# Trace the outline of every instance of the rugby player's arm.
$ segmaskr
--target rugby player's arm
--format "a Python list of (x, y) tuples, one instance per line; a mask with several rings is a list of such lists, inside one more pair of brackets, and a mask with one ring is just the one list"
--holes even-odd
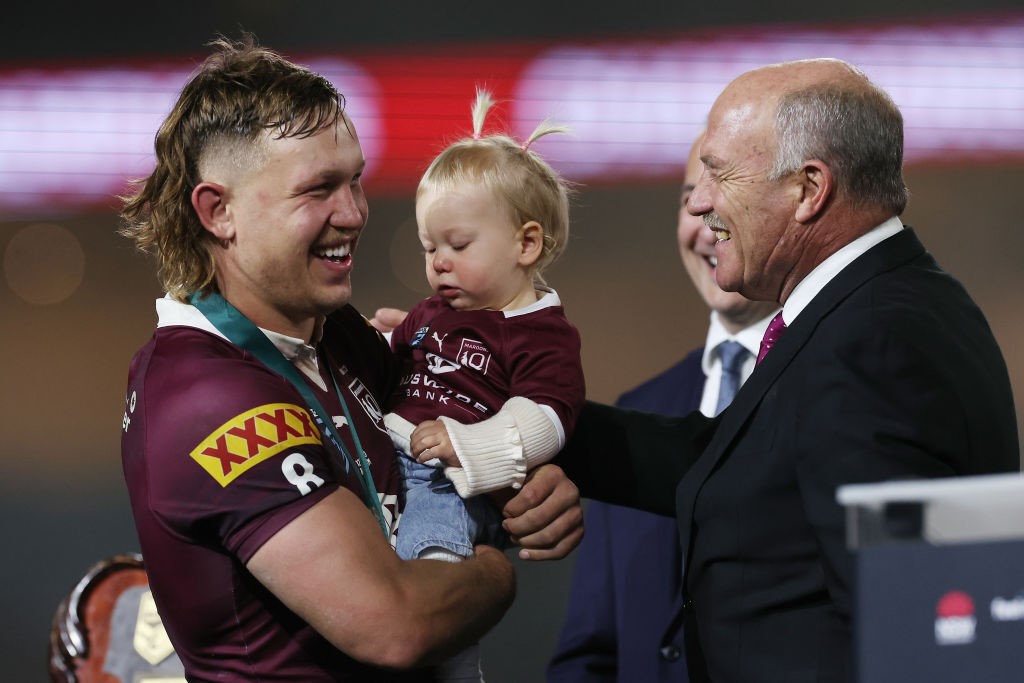
[(506, 557), (493, 547), (477, 546), (475, 556), (459, 563), (420, 560), (402, 561), (391, 549), (370, 512), (352, 492), (340, 487), (280, 530), (258, 549), (246, 566), (250, 572), (278, 598), (338, 648), (358, 661), (377, 666), (408, 668), (441, 661), (472, 644), (498, 622), (513, 600), (515, 589), (514, 570)]

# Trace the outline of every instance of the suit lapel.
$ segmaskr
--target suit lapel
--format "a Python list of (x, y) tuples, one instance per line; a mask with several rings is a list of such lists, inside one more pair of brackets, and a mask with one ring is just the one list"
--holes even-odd
[(750, 418), (768, 391), (812, 336), (819, 323), (836, 308), (854, 291), (869, 280), (884, 272), (900, 266), (924, 254), (925, 249), (909, 227), (874, 246), (847, 266), (816, 295), (762, 361), (736, 395), (730, 406), (719, 416), (713, 437), (702, 455), (681, 481), (676, 492), (677, 515), (683, 552), (683, 588), (684, 592), (691, 545), (693, 511), (701, 488), (721, 460), (731, 449), (740, 431)]

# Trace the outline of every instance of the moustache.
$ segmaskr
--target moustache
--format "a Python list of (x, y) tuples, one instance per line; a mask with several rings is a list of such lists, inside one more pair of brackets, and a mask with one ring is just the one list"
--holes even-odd
[(705, 226), (713, 230), (725, 230), (726, 226), (716, 212), (708, 212), (702, 216)]

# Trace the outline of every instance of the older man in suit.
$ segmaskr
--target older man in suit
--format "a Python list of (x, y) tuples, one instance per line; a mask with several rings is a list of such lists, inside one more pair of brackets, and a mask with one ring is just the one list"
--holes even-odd
[(727, 410), (712, 421), (696, 413), (678, 420), (589, 404), (562, 461), (587, 496), (677, 516), (682, 550), (685, 648), (690, 677), (695, 681), (842, 681), (852, 679), (852, 557), (844, 545), (844, 515), (835, 498), (836, 487), (847, 483), (1018, 471), (1019, 449), (1014, 406), (1005, 363), (984, 317), (959, 282), (941, 269), (899, 217), (907, 201), (902, 175), (903, 119), (891, 98), (851, 65), (837, 60), (818, 59), (768, 66), (741, 75), (724, 90), (712, 108), (700, 156), (706, 167), (687, 204), (716, 233), (716, 279), (721, 288), (784, 306), (765, 334), (759, 365)]

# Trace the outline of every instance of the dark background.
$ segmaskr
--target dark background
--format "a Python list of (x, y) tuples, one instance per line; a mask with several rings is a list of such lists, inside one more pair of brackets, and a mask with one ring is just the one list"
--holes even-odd
[[(84, 281), (72, 297), (51, 307), (28, 304), (0, 282), (0, 320), (5, 345), (0, 364), (5, 389), (0, 394), (0, 525), (5, 551), (0, 571), (0, 680), (43, 682), (48, 625), (57, 603), (94, 561), (137, 547), (120, 473), (119, 431), (127, 360), (150, 335), (154, 322), (152, 300), (160, 295), (150, 264), (115, 234), (116, 214), (95, 210), (44, 216), (74, 232), (85, 253)], [(836, 3), (810, 7), (806, 2), (661, 3), (279, 2), (111, 3), (16, 3), (0, 15), (0, 69), (51, 63), (206, 54), (202, 45), (217, 33), (236, 35), (240, 26), (255, 33), (264, 44), (284, 52), (334, 51), (341, 55), (443, 43), (465, 43), (485, 51), (501, 42), (662, 35), (678, 31), (764, 24), (895, 21), (1020, 8), (1018, 1), (979, 0), (941, 3), (921, 1)], [(573, 211), (574, 237), (566, 256), (548, 274), (581, 331), (590, 398), (605, 401), (660, 370), (703, 341), (707, 316), (679, 266), (674, 233), (678, 194), (676, 182), (606, 186), (582, 192)], [(1017, 223), (1024, 208), (1024, 164), (1003, 161), (995, 164), (913, 166), (906, 171), (912, 199), (905, 217), (943, 264), (966, 284), (990, 319), (1006, 355), (1020, 406), (1024, 375), (1024, 318), (1019, 314), (1024, 240)], [(572, 561), (519, 567), (519, 597), (509, 616), (483, 643), (488, 682), (539, 681), (560, 624)], [(381, 305), (408, 306), (426, 291), (415, 246), (407, 238), (414, 217), (411, 199), (371, 199), (371, 221), (360, 247), (354, 303), (366, 313)], [(0, 216), (0, 252), (28, 221)]]
[(719, 27), (798, 22), (837, 23), (882, 20), (893, 21), (1020, 9), (1020, 0), (870, 0), (809, 4), (800, 0), (740, 0), (736, 2), (689, 2), (666, 0), (555, 2), (548, 0), (520, 0), (514, 3), (441, 0), (429, 3), (388, 0), (352, 3), (323, 0), (257, 0), (157, 2), (115, 2), (81, 3), (59, 0), (52, 2), (12, 2), (4, 9), (0, 60), (152, 56), (194, 53), (216, 33), (236, 34), (240, 27), (256, 34), (264, 44), (284, 52), (330, 50), (342, 53), (388, 45), (472, 43), (507, 40), (546, 40), (579, 37), (601, 38), (665, 33), (705, 26), (710, 32)]

